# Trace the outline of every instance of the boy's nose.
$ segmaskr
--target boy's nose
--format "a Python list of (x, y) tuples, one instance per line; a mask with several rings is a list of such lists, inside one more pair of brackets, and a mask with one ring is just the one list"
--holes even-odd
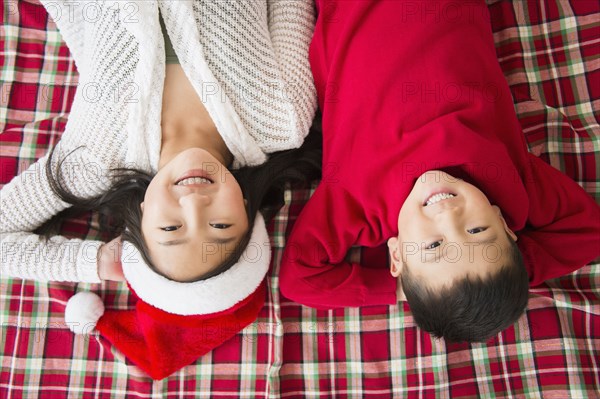
[(450, 217), (455, 216), (460, 216), (462, 213), (462, 207), (454, 203), (448, 202), (441, 202), (437, 204), (436, 203), (437, 207), (435, 216), (442, 215), (446, 215)]
[(438, 210), (434, 216), (434, 217), (441, 225), (445, 225), (449, 228), (452, 227), (456, 227), (460, 221), (463, 211), (461, 207), (453, 206), (449, 206)]

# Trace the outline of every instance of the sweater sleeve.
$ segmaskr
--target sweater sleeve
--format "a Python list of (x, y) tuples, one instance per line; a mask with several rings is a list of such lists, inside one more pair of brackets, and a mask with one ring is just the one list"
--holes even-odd
[[(72, 239), (56, 236), (46, 240), (33, 232), (42, 224), (69, 206), (53, 192), (46, 176), (45, 169), (48, 158), (45, 156), (29, 167), (25, 172), (14, 178), (0, 190), (0, 227), (1, 271), (2, 277), (7, 276), (44, 281), (63, 281), (100, 282), (97, 272), (97, 255), (101, 242), (88, 240)], [(100, 180), (91, 172), (97, 164), (88, 160), (85, 163), (87, 170), (82, 170), (83, 159), (79, 156), (67, 158), (64, 166), (71, 168), (72, 173), (67, 173), (68, 187), (80, 187), (75, 194), (81, 195), (81, 191), (91, 193)]]
[(581, 187), (564, 174), (533, 155), (529, 154), (529, 173), (526, 177), (526, 184), (530, 198), (528, 225), (518, 233), (518, 244), (529, 272), (530, 286), (537, 286), (546, 280), (570, 273), (592, 261), (600, 255), (600, 207)]
[(280, 74), (283, 80), (282, 95), (287, 107), (291, 126), (290, 132), (296, 132), (297, 137), (291, 137), (289, 142), (280, 148), (271, 148), (270, 151), (287, 149), (300, 146), (308, 132), (315, 114), (317, 105), (317, 97), (308, 57), (310, 42), (314, 31), (316, 18), (313, 0), (267, 0), (268, 26), (273, 50)]
[(347, 262), (345, 258), (350, 247), (357, 243), (362, 231), (368, 226), (364, 220), (362, 207), (346, 193), (338, 191), (334, 193), (322, 183), (308, 202), (295, 223), (281, 261), (280, 280), (280, 289), (284, 296), (299, 303), (313, 307), (322, 309), (371, 305), (392, 304), (397, 303), (396, 294), (397, 280), (391, 275), (387, 267)]

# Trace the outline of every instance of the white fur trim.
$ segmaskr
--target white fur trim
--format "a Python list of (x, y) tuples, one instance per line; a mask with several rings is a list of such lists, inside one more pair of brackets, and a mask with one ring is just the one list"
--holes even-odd
[(102, 300), (95, 294), (91, 292), (79, 292), (68, 300), (65, 310), (65, 321), (71, 331), (77, 334), (88, 334), (94, 330), (98, 321), (103, 314), (105, 309)]
[(149, 304), (166, 312), (181, 315), (198, 315), (216, 313), (230, 308), (246, 298), (255, 291), (262, 281), (268, 270), (271, 256), (270, 243), (263, 217), (259, 212), (256, 217), (251, 237), (248, 245), (237, 263), (228, 270), (209, 279), (190, 283), (172, 281), (157, 273), (146, 265), (140, 253), (135, 246), (128, 242), (123, 243), (121, 260), (125, 277), (139, 298)]

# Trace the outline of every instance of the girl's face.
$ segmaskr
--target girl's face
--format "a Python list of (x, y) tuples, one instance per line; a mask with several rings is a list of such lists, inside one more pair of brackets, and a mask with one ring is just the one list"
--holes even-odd
[(219, 266), (233, 251), (248, 229), (248, 220), (241, 188), (229, 170), (207, 151), (199, 148), (191, 148), (182, 152), (161, 168), (151, 182), (140, 205), (142, 210), (142, 232), (153, 262), (160, 273), (175, 281), (194, 281)]

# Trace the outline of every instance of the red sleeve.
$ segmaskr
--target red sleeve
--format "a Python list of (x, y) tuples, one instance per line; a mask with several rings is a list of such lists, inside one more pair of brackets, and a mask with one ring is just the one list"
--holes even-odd
[(295, 223), (282, 258), (279, 280), (282, 294), (289, 299), (308, 306), (324, 309), (343, 307), (356, 307), (370, 305), (393, 304), (397, 302), (396, 295), (397, 280), (391, 275), (388, 268), (380, 265), (364, 265), (345, 261), (347, 252), (358, 240), (363, 229), (367, 228), (363, 207), (356, 203), (347, 192), (340, 190), (332, 190), (327, 185), (321, 184), (308, 202)]
[(523, 255), (529, 274), (531, 286), (536, 286), (547, 280), (567, 274), (589, 263), (600, 255), (600, 208), (593, 198), (571, 179), (553, 167), (529, 153), (529, 166), (525, 184), (530, 198), (528, 224), (518, 235), (517, 243)]

